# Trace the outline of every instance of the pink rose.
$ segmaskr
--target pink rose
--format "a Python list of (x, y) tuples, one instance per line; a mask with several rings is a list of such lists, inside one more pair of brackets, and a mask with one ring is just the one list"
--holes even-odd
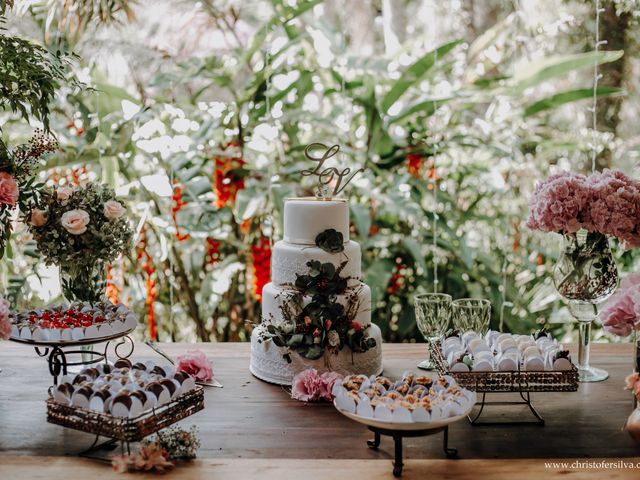
[(125, 210), (121, 203), (114, 200), (110, 200), (104, 203), (104, 213), (105, 217), (111, 220), (119, 218), (123, 215)]
[(90, 219), (89, 214), (85, 211), (80, 209), (76, 209), (64, 213), (61, 218), (61, 224), (71, 235), (80, 235), (86, 232)]
[(319, 377), (322, 383), (320, 395), (322, 399), (329, 401), (333, 401), (333, 396), (332, 392), (334, 384), (339, 381), (343, 379), (342, 375), (336, 372), (325, 372)]
[(73, 193), (73, 189), (69, 187), (61, 187), (57, 189), (57, 199), (62, 202), (66, 201), (70, 198)]
[(295, 375), (292, 385), (292, 398), (298, 400), (306, 402), (320, 400), (323, 387), (322, 381), (316, 369), (307, 369)]
[(10, 314), (10, 305), (8, 301), (4, 299), (0, 298), (0, 340), (7, 340), (11, 335), (12, 324), (9, 316)]
[(16, 181), (9, 173), (5, 172), (0, 172), (0, 204), (4, 204), (8, 205), (13, 206), (17, 203), (19, 196), (19, 188)]
[(212, 364), (204, 352), (197, 350), (192, 350), (177, 357), (176, 368), (177, 371), (182, 371), (194, 377), (196, 380), (206, 382), (210, 381), (213, 377), (213, 368)]
[(638, 372), (634, 372), (626, 377), (625, 382), (625, 390), (627, 390), (634, 391), (634, 390), (639, 383), (640, 381), (640, 375)]
[(35, 227), (39, 227), (44, 226), (47, 222), (48, 217), (46, 211), (35, 208), (31, 211), (30, 224)]

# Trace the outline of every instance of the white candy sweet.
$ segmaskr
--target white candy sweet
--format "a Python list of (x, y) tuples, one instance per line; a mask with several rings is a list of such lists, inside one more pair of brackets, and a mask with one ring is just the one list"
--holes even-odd
[(516, 357), (508, 355), (502, 355), (499, 359), (497, 363), (497, 370), (502, 371), (517, 371), (517, 361)]
[(48, 331), (37, 327), (33, 330), (32, 335), (32, 340), (39, 342), (44, 342), (49, 340)]
[(61, 337), (61, 341), (68, 342), (72, 341), (73, 340), (72, 335), (72, 330), (68, 328), (64, 329), (62, 329)]
[(413, 422), (412, 414), (408, 409), (402, 406), (397, 406), (392, 413), (391, 417), (391, 421), (395, 423), (409, 423)]
[(99, 337), (109, 337), (114, 335), (115, 333), (112, 326), (110, 324), (104, 323), (98, 326), (98, 333)]
[(482, 372), (486, 372), (493, 371), (493, 364), (489, 360), (481, 358), (474, 358), (474, 360), (472, 370), (475, 371)]
[(356, 414), (365, 417), (370, 418), (374, 418), (374, 410), (370, 403), (369, 399), (365, 395), (365, 399), (361, 398), (356, 408)]
[(392, 413), (389, 408), (385, 405), (383, 404), (379, 404), (381, 405), (377, 405), (374, 411), (374, 418), (378, 420), (385, 421), (391, 421), (392, 419)]
[(465, 372), (469, 372), (469, 368), (466, 364), (462, 362), (458, 362), (451, 366), (451, 371), (454, 372), (460, 373)]
[(98, 337), (99, 335), (98, 329), (96, 325), (92, 325), (90, 326), (85, 328), (84, 334), (85, 338), (90, 339), (94, 339)]
[(536, 345), (531, 345), (533, 346), (528, 346), (523, 352), (523, 356), (526, 360), (526, 358), (535, 357), (542, 357), (540, 350)]
[(544, 371), (544, 362), (541, 356), (530, 356), (525, 359), (524, 364), (524, 369), (527, 371)]
[(18, 325), (12, 325), (11, 332), (11, 334), (10, 334), (12, 338), (20, 338), (20, 332), (17, 326)]
[(477, 359), (485, 359), (493, 363), (494, 355), (489, 351), (481, 351), (477, 352), (474, 352), (474, 357)]
[(566, 358), (562, 357), (557, 359), (553, 362), (553, 369), (556, 370), (561, 371), (570, 370), (572, 369), (572, 365), (571, 361)]
[(61, 329), (51, 329), (47, 331), (48, 333), (48, 341), (53, 342), (60, 342), (61, 340)]
[(412, 414), (412, 418), (414, 422), (428, 422), (431, 420), (431, 416), (429, 412), (423, 408), (418, 407), (413, 410)]
[(83, 340), (85, 337), (84, 333), (84, 329), (80, 327), (77, 327), (72, 329), (72, 339), (77, 341), (78, 340)]
[(126, 316), (124, 323), (125, 327), (127, 330), (136, 328), (138, 322), (137, 317), (134, 313), (130, 312)]

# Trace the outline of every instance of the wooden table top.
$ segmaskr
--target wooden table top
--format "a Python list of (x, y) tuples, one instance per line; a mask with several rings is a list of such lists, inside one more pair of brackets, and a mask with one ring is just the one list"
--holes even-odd
[[(208, 388), (205, 392), (205, 410), (180, 422), (184, 428), (197, 424), (202, 445), (198, 460), (172, 473), (171, 478), (201, 478), (206, 474), (215, 478), (257, 478), (258, 474), (267, 478), (331, 478), (338, 471), (345, 476), (373, 478), (391, 478), (392, 440), (384, 437), (379, 451), (370, 450), (365, 443), (373, 435), (365, 427), (342, 416), (330, 404), (306, 404), (292, 400), (286, 389), (257, 380), (248, 372), (249, 344), (165, 344), (161, 347), (173, 356), (196, 347), (205, 351), (213, 360), (216, 377), (225, 385), (224, 389)], [(632, 347), (628, 344), (592, 344), (592, 364), (608, 370), (611, 376), (606, 382), (581, 385), (576, 393), (538, 393), (532, 395), (534, 405), (546, 420), (546, 426), (473, 426), (464, 420), (450, 426), (449, 445), (459, 450), (460, 460), (444, 460), (441, 435), (405, 439), (405, 478), (425, 478), (425, 474), (447, 475), (453, 478), (478, 478), (484, 472), (495, 478), (512, 478), (516, 473), (523, 478), (539, 478), (562, 472), (600, 479), (605, 470), (609, 478), (636, 478), (640, 472), (640, 449), (622, 428), (632, 408), (631, 395), (623, 390), (624, 378), (632, 370)], [(106, 477), (112, 472), (97, 461), (71, 456), (91, 446), (93, 436), (46, 423), (46, 391), (51, 382), (45, 360), (37, 356), (31, 347), (4, 341), (0, 349), (0, 478), (46, 478), (85, 479), (99, 467)], [(385, 376), (400, 376), (403, 371), (412, 369), (425, 354), (426, 346), (413, 344), (383, 344)], [(528, 418), (524, 407), (488, 407), (487, 419)], [(136, 344), (134, 359), (164, 361), (145, 345)], [(573, 462), (601, 462), (607, 459), (618, 466), (606, 468), (580, 468)], [(491, 399), (507, 400), (510, 394), (493, 394)], [(544, 465), (551, 460), (558, 465)]]

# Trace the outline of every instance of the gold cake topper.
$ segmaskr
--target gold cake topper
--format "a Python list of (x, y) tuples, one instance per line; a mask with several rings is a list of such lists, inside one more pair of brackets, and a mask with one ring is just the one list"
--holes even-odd
[[(344, 189), (353, 179), (359, 173), (364, 172), (365, 168), (360, 168), (352, 173), (351, 168), (347, 167), (341, 170), (335, 167), (324, 167), (326, 161), (337, 154), (340, 150), (340, 145), (333, 145), (329, 147), (321, 143), (311, 143), (305, 148), (304, 153), (305, 157), (310, 160), (318, 164), (312, 169), (305, 169), (300, 172), (303, 176), (317, 176), (316, 197), (320, 199), (328, 199), (341, 193)], [(325, 150), (320, 156), (314, 156), (312, 150)]]

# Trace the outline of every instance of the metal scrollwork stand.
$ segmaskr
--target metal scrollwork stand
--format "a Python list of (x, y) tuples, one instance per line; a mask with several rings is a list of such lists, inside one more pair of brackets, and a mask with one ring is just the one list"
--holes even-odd
[[(129, 358), (133, 353), (135, 346), (134, 342), (130, 335), (133, 329), (113, 336), (70, 342), (41, 342), (14, 338), (10, 340), (33, 346), (38, 356), (47, 359), (49, 372), (53, 379), (53, 386), (58, 385), (58, 377), (68, 373), (69, 367), (90, 365), (102, 362), (108, 362), (108, 350), (110, 345), (115, 342), (114, 347), (114, 353), (118, 359)], [(80, 348), (93, 345), (104, 344), (104, 349), (99, 351)], [(80, 360), (70, 361), (71, 356), (79, 356)]]

